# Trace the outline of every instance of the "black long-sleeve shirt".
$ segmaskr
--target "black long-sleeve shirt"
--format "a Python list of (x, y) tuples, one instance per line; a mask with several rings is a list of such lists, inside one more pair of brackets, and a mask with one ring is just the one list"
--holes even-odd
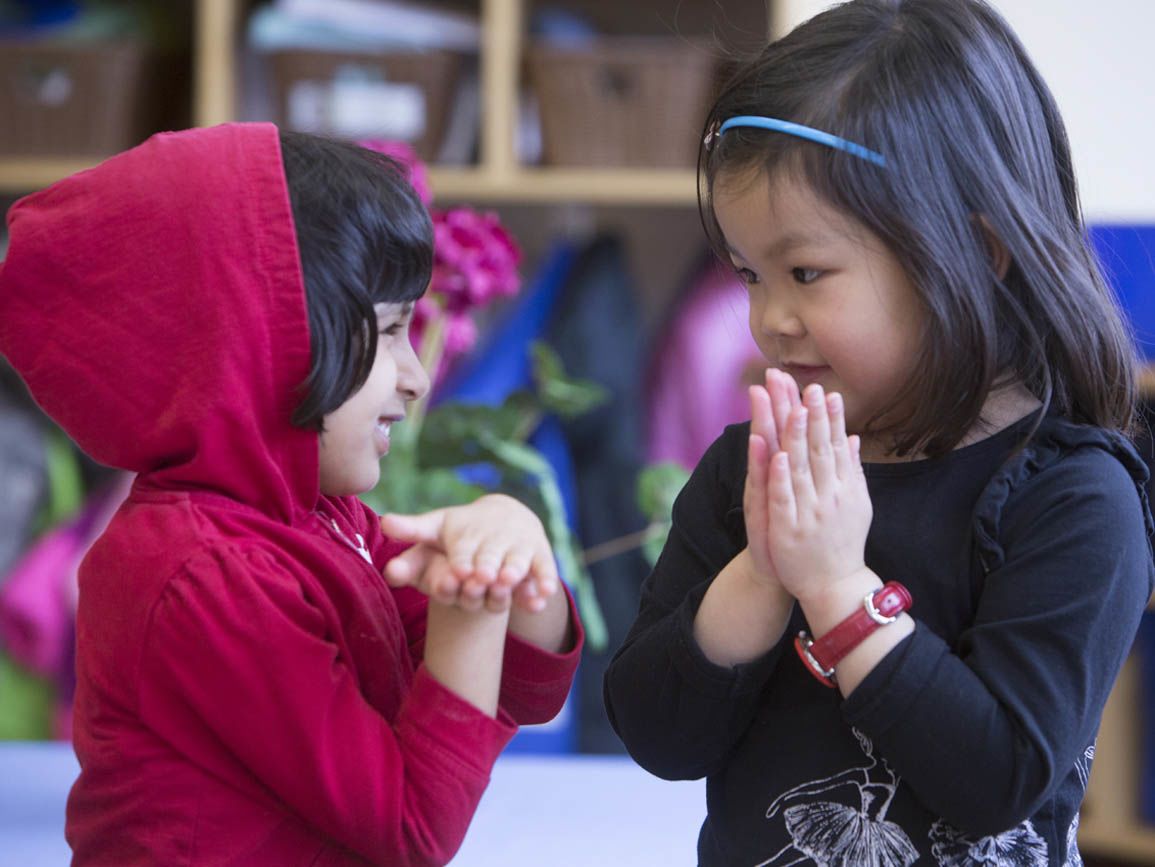
[(659, 562), (645, 584), (638, 618), (606, 674), (605, 697), (611, 722), (634, 758), (649, 771), (668, 780), (707, 777), (707, 815), (698, 842), (701, 865), (852, 865), (965, 864), (1079, 865), (1074, 836), (1103, 706), (1130, 647), (1154, 583), (1145, 466), (1128, 442), (1116, 434), (1047, 416), (1029, 443), (1017, 451), (1031, 418), (939, 459), (865, 466), (875, 514), (866, 545), (866, 564), (885, 580), (899, 580), (911, 590), (916, 631), (887, 655), (847, 699), (819, 684), (803, 667), (790, 644), (806, 623), (797, 605), (782, 639), (762, 658), (730, 668), (711, 664), (693, 639), (692, 623), (711, 580), (746, 544), (742, 505), (749, 424), (730, 426), (708, 451), (675, 504), (673, 529)]

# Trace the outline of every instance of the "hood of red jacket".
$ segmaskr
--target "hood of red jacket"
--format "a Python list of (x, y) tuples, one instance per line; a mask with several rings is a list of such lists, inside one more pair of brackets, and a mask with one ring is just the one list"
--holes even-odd
[(303, 283), (277, 131), (272, 124), (229, 124), (217, 127), (157, 135), (137, 147), (19, 201), (9, 211), (10, 252), (0, 268), (0, 348), (46, 412), (96, 461), (141, 474), (140, 483), (158, 487), (215, 491), (285, 520), (313, 508), (318, 496), (318, 435), (289, 424), (311, 361)]

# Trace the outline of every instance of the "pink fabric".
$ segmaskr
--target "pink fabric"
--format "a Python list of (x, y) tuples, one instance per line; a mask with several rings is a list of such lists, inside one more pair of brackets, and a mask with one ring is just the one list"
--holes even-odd
[[(289, 420), (310, 360), (303, 287), (276, 129), (268, 124), (233, 124), (161, 136), (19, 202), (9, 211), (10, 249), (0, 272), (0, 347), (43, 407), (94, 459), (138, 474), (130, 494), (80, 566), (75, 744), (82, 771), (68, 801), (66, 834), (77, 865), (417, 865), (445, 863), (460, 844), (495, 760), (519, 723), (548, 719), (562, 706), (581, 646), (557, 656), (509, 640), (500, 719), (488, 718), (431, 679), (412, 650), (423, 640), (424, 599), (389, 590), (379, 571), (403, 547), (382, 537), (374, 515), (357, 500), (325, 498), (318, 492), (317, 433), (292, 427)], [(360, 535), (373, 555), (369, 564), (348, 541)]]
[(70, 663), (72, 612), (66, 585), (67, 578), (76, 569), (85, 547), (86, 519), (83, 515), (41, 536), (19, 559), (0, 588), (0, 642), (15, 662), (42, 676), (54, 678)]
[(749, 330), (747, 292), (732, 271), (713, 261), (703, 271), (698, 283), (691, 290), (658, 344), (659, 348), (652, 363), (648, 401), (648, 457), (649, 461), (673, 461), (691, 470), (726, 425), (750, 419), (747, 385), (756, 381), (766, 365)]
[(103, 532), (116, 509), (128, 494), (129, 479), (126, 475), (123, 481), (92, 497), (77, 516), (44, 534), (19, 558), (0, 588), (0, 640), (14, 660), (34, 672), (49, 677), (57, 677), (71, 668), (71, 635), (76, 604), (76, 581), (80, 562), (94, 540)]
[(76, 517), (45, 533), (19, 559), (0, 588), (0, 641), (15, 662), (56, 683), (58, 703), (54, 728), (56, 737), (71, 739), (72, 687), (74, 680), (73, 642), (78, 570), (82, 559), (95, 539), (103, 532), (115, 511), (128, 493), (130, 478), (126, 475), (104, 492), (93, 495)]

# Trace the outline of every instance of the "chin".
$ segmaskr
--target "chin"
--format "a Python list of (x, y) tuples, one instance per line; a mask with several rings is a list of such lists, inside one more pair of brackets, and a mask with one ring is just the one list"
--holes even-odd
[(362, 474), (345, 476), (322, 484), (321, 493), (327, 496), (339, 497), (360, 495), (373, 489), (380, 480), (380, 472), (378, 468), (376, 472), (366, 472)]

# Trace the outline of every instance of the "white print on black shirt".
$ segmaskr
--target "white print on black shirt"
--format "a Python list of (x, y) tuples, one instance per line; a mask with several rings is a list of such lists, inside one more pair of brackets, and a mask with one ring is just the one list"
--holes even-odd
[[(1084, 862), (1078, 849), (1077, 840), (1080, 816), (1077, 811), (1068, 830), (1066, 842), (1067, 856), (1063, 867), (1084, 867)], [(1089, 780), (1091, 764), (1094, 758), (1096, 745), (1094, 741), (1084, 752), (1082, 757), (1076, 761), (1076, 768), (1079, 779), (1085, 792)]]
[(867, 765), (846, 770), (827, 778), (802, 784), (780, 795), (767, 809), (766, 818), (775, 819), (780, 815), (793, 842), (756, 867), (786, 867), (811, 860), (821, 867), (908, 867), (918, 861), (918, 853), (906, 832), (898, 825), (884, 818), (897, 788), (899, 779), (884, 760), (874, 759), (871, 741), (855, 728), (854, 734), (869, 761)]
[[(885, 817), (900, 780), (885, 761), (874, 758), (872, 742), (856, 729), (852, 730), (869, 762), (820, 780), (803, 783), (778, 796), (766, 811), (767, 819), (782, 818), (792, 842), (755, 867), (790, 867), (810, 862), (821, 867), (909, 867), (920, 858), (907, 833)], [(940, 867), (1048, 867), (1048, 846), (1029, 820), (1003, 833), (972, 839), (940, 819), (930, 828), (931, 853)], [(1063, 867), (1084, 867), (1076, 842), (1079, 820), (1077, 813), (1067, 833), (1067, 857)], [(1085, 790), (1095, 749), (1092, 743), (1076, 763), (1077, 775)]]
[(976, 840), (960, 832), (941, 819), (932, 824), (929, 836), (932, 841), (932, 852), (938, 864), (944, 867), (1048, 867), (1048, 848), (1044, 839), (1038, 834), (1029, 820), (999, 835), (985, 836)]

